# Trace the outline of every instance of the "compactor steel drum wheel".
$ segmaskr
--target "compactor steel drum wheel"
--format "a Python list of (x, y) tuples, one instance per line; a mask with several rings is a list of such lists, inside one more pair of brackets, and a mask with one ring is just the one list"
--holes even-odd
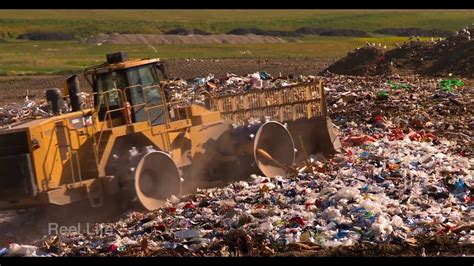
[(257, 132), (254, 144), (254, 157), (258, 167), (263, 174), (268, 177), (275, 176), (286, 176), (288, 173), (288, 168), (295, 162), (295, 147), (293, 138), (287, 128), (280, 123), (275, 121), (270, 121), (262, 125)]
[(180, 174), (176, 165), (168, 154), (160, 151), (155, 151), (147, 154), (140, 160), (136, 169), (135, 176), (135, 190), (139, 201), (147, 210), (154, 210), (165, 206), (166, 200), (172, 195), (179, 196), (180, 192)]

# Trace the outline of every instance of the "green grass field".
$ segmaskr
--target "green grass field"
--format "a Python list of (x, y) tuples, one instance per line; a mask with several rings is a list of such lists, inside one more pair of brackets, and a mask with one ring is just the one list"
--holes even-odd
[(72, 33), (77, 37), (84, 37), (101, 32), (140, 33), (158, 33), (179, 27), (200, 29), (218, 33), (223, 33), (238, 27), (243, 28), (256, 27), (269, 30), (294, 30), (302, 26), (336, 28), (348, 28), (364, 30), (370, 32), (383, 27), (416, 27), (428, 29), (435, 28), (453, 31), (474, 22), (474, 10), (0, 10), (0, 34), (4, 37), (14, 37), (30, 31), (63, 31)]
[[(0, 36), (9, 42), (0, 42), (0, 75), (18, 75), (57, 74), (75, 72), (87, 66), (104, 61), (105, 54), (122, 50), (130, 52), (130, 57), (191, 58), (294, 57), (331, 58), (339, 58), (358, 46), (363, 46), (366, 41), (384, 44), (391, 48), (397, 43), (403, 43), (408, 38), (384, 36), (373, 34), (374, 30), (387, 27), (416, 27), (428, 29), (441, 29), (454, 31), (474, 22), (474, 10), (293, 10), (0, 10)], [(18, 35), (32, 31), (73, 33), (76, 38), (81, 39), (99, 33), (159, 33), (179, 27), (188, 28), (197, 28), (211, 32), (224, 33), (232, 29), (254, 27), (269, 30), (293, 30), (304, 26), (311, 27), (360, 29), (368, 32), (374, 36), (365, 38), (305, 36), (298, 41), (280, 44), (168, 45), (156, 45), (152, 47), (145, 45), (111, 45), (95, 46), (84, 44), (78, 41), (26, 41), (14, 40)]]
[[(0, 43), (0, 75), (19, 75), (60, 74), (78, 71), (87, 66), (103, 62), (105, 58), (105, 54), (118, 51), (128, 51), (131, 58), (155, 57), (164, 59), (171, 58), (243, 58), (247, 57), (254, 58), (274, 57), (278, 58), (293, 57), (306, 57), (326, 59), (338, 58), (343, 56), (349, 51), (357, 47), (362, 47), (366, 41), (385, 44), (389, 48), (393, 48), (396, 43), (402, 43), (408, 39), (404, 37), (384, 37), (358, 38), (336, 37), (317, 37), (304, 37), (301, 42), (291, 42), (280, 44), (229, 44), (219, 45), (215, 44), (197, 45), (156, 45), (152, 47), (144, 45), (108, 45), (98, 46), (83, 44), (73, 41), (16, 41), (8, 43)], [(157, 49), (156, 53), (153, 48)]]

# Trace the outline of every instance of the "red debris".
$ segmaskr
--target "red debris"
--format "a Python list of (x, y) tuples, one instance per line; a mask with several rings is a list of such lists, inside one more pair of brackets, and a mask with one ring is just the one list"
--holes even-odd
[(425, 131), (421, 131), (415, 132), (417, 131), (410, 131), (412, 132), (408, 133), (408, 137), (413, 141), (425, 141), (430, 142), (436, 139), (436, 136), (430, 133), (426, 133)]
[(113, 253), (117, 252), (118, 248), (119, 247), (115, 244), (113, 244), (109, 246), (108, 249), (109, 252), (113, 252)]
[(169, 213), (176, 213), (176, 208), (166, 208), (166, 212)]
[(376, 139), (370, 136), (366, 135), (362, 135), (358, 136), (351, 136), (343, 140), (343, 145), (346, 146), (350, 147), (353, 146), (359, 146), (369, 142), (373, 142), (377, 140)]
[(379, 115), (378, 115), (374, 118), (374, 122), (377, 123), (382, 123), (384, 120), (383, 116)]
[(404, 139), (404, 135), (403, 130), (399, 128), (395, 128), (394, 130), (393, 128), (388, 136), (388, 139), (391, 141), (398, 140), (402, 140)]
[(166, 228), (165, 224), (161, 223), (159, 224), (155, 227), (155, 228), (160, 231), (164, 231)]
[(297, 223), (300, 227), (303, 227), (305, 224), (302, 218), (298, 216), (291, 218), (289, 222), (291, 223), (289, 224), (293, 223)]
[(470, 196), (466, 196), (465, 199), (465, 200), (467, 204), (474, 203), (474, 197)]
[(183, 209), (193, 209), (197, 207), (191, 202), (187, 203), (183, 206)]

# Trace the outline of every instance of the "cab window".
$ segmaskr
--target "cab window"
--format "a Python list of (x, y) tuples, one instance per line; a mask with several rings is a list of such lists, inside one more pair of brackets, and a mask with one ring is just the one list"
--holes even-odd
[(104, 93), (115, 89), (116, 84), (117, 89), (122, 89), (127, 86), (127, 78), (124, 72), (120, 71), (115, 73), (115, 86), (113, 81), (113, 73), (106, 73), (97, 75), (96, 84), (97, 84), (98, 100), (101, 107), (105, 108), (107, 100), (109, 106), (119, 106), (121, 105), (120, 101), (120, 97), (119, 92), (115, 91), (107, 93)]
[[(131, 68), (127, 70), (127, 75), (129, 83), (129, 86), (141, 85), (141, 89), (145, 88), (144, 92), (148, 101), (153, 102), (160, 102), (161, 98), (159, 92), (158, 86), (154, 87), (150, 87), (159, 84), (159, 80), (154, 69), (152, 64), (148, 65)], [(132, 98), (136, 99), (142, 92), (135, 89), (131, 89)]]

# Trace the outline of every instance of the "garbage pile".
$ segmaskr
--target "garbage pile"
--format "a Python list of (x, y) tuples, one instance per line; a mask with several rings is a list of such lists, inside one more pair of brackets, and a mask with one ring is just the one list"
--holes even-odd
[(403, 73), (408, 72), (434, 76), (441, 76), (451, 74), (468, 78), (473, 78), (474, 46), (474, 41), (471, 36), (473, 35), (474, 29), (472, 26), (459, 30), (455, 35), (442, 39), (427, 41), (420, 41), (419, 38), (411, 38), (402, 45), (397, 45), (395, 49), (385, 50), (380, 46), (369, 44), (362, 48), (358, 48), (326, 69), (325, 72), (328, 71), (332, 73), (350, 75), (389, 75), (393, 73)]
[(8, 125), (17, 122), (35, 118), (40, 117), (46, 117), (50, 116), (49, 109), (48, 105), (42, 101), (33, 101), (26, 98), (22, 103), (18, 103), (10, 104), (0, 107), (0, 127)]
[(410, 134), (414, 136), (432, 134), (436, 142), (438, 138), (446, 138), (457, 141), (451, 146), (451, 151), (467, 156), (472, 155), (472, 131), (474, 127), (473, 112), (474, 100), (472, 86), (468, 80), (455, 79), (450, 77), (434, 79), (417, 76), (409, 76), (391, 75), (368, 77), (327, 74), (321, 77), (307, 76), (274, 77), (265, 71), (261, 71), (243, 76), (231, 74), (218, 78), (211, 74), (205, 77), (188, 80), (177, 79), (169, 82), (165, 87), (170, 102), (178, 102), (185, 104), (205, 102), (201, 96), (207, 95), (218, 96), (294, 85), (300, 82), (309, 82), (322, 79), (325, 89), (329, 113), (334, 123), (345, 131), (354, 128), (361, 129), (362, 133), (370, 135), (377, 134), (389, 134), (394, 130), (398, 130), (404, 134)]
[(206, 96), (221, 96), (229, 94), (236, 94), (248, 92), (254, 90), (261, 90), (284, 87), (298, 84), (300, 82), (314, 81), (317, 78), (313, 76), (303, 76), (295, 77), (291, 75), (287, 77), (274, 77), (265, 71), (257, 72), (245, 75), (239, 75), (228, 73), (222, 77), (217, 77), (213, 74), (210, 74), (205, 77), (201, 77), (187, 80), (181, 79), (175, 79), (167, 81), (164, 88), (168, 102), (186, 105), (193, 103), (198, 104), (203, 102)]
[(333, 122), (342, 130), (349, 133), (358, 129), (359, 133), (377, 137), (389, 134), (393, 135), (395, 139), (400, 139), (409, 134), (412, 139), (428, 138), (436, 143), (440, 139), (444, 138), (453, 141), (449, 151), (465, 156), (473, 156), (473, 150), (472, 144), (474, 124), (473, 113), (474, 99), (472, 85), (465, 84), (462, 80), (449, 78), (443, 79), (430, 79), (417, 76), (405, 76), (365, 77), (333, 75), (328, 75), (322, 78), (324, 82), (329, 112)]
[[(37, 119), (49, 117), (53, 115), (50, 104), (44, 99), (30, 99), (27, 94), (23, 101), (14, 103), (7, 104), (0, 108), (0, 127), (5, 127), (17, 122)], [(94, 107), (91, 95), (85, 92), (81, 92), (78, 94), (81, 99), (82, 107), (83, 109), (92, 108)], [(65, 96), (61, 110), (63, 112), (71, 112), (71, 107)]]
[(349, 52), (347, 56), (337, 61), (322, 72), (327, 72), (346, 75), (372, 76), (379, 75), (387, 75), (392, 73), (390, 67), (385, 63), (386, 59), (384, 55), (386, 51), (380, 46), (370, 44), (366, 44), (368, 45)]
[[(152, 212), (130, 212), (117, 222), (96, 224), (92, 231), (47, 236), (39, 245), (25, 245), (13, 244), (0, 250), (0, 255), (7, 256), (257, 256), (270, 256), (292, 251), (320, 252), (370, 243), (375, 245), (396, 244), (405, 247), (422, 247), (426, 240), (443, 236), (451, 238), (453, 245), (445, 248), (462, 247), (469, 254), (474, 254), (474, 197), (473, 116), (473, 91), (469, 81), (447, 77), (443, 79), (430, 79), (414, 76), (359, 77), (355, 76), (327, 75), (318, 78), (323, 78), (329, 112), (334, 124), (339, 128), (343, 151), (332, 158), (323, 158), (313, 155), (293, 167), (298, 172), (290, 177), (267, 177), (252, 175), (249, 180), (235, 182), (222, 188), (198, 189), (194, 194), (170, 198), (166, 207)], [(316, 80), (313, 76), (275, 78), (263, 71), (243, 76), (229, 74), (220, 79), (212, 75), (191, 80), (174, 80), (167, 84), (166, 90), (170, 99), (192, 101), (203, 91), (212, 95), (219, 95), (271, 88)]]
[(473, 67), (472, 62), (474, 62), (473, 51), (474, 53), (474, 42), (471, 38), (472, 33), (474, 33), (474, 28), (470, 27), (465, 27), (454, 35), (447, 38), (429, 42), (411, 41), (406, 43), (399, 48), (387, 52), (387, 57), (394, 62), (395, 68), (407, 68), (413, 70), (420, 69), (421, 73), (434, 76), (453, 74), (469, 78), (473, 78)]
[(458, 245), (474, 247), (474, 226), (472, 219), (474, 208), (472, 164), (474, 160), (448, 153), (451, 143), (445, 139), (437, 144), (411, 139), (407, 136), (400, 140), (390, 140), (390, 135), (377, 140), (366, 139), (329, 160), (319, 161), (312, 158), (294, 167), (300, 172), (292, 178), (252, 176), (250, 181), (238, 181), (223, 188), (203, 189), (181, 198), (171, 197), (167, 207), (149, 213), (131, 212), (118, 222), (97, 224), (92, 232), (49, 236), (40, 247), (10, 245), (10, 255), (20, 255), (20, 249), (32, 256), (148, 256), (171, 255), (200, 256), (234, 256), (239, 255), (266, 256), (289, 250), (315, 250), (356, 245), (363, 242), (382, 243), (392, 242), (417, 245), (420, 237), (427, 238), (445, 234), (455, 236)]

